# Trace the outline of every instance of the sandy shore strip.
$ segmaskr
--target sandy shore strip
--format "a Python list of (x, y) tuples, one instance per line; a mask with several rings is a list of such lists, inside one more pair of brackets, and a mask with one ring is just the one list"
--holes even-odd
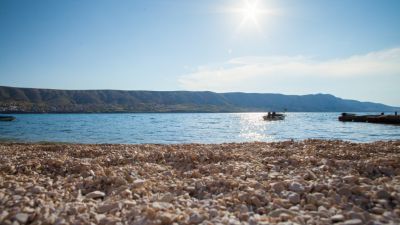
[(274, 224), (400, 224), (400, 141), (361, 144), (339, 141), (308, 140), (300, 142), (218, 144), (144, 145), (19, 144), (5, 143), (0, 144), (0, 224)]

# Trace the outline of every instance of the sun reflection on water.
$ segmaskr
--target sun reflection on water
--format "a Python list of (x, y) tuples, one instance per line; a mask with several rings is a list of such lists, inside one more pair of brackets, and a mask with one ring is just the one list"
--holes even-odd
[(244, 114), (240, 114), (240, 123), (239, 121), (240, 127), (240, 135), (239, 133), (240, 138), (242, 138), (246, 140), (258, 141), (273, 140), (272, 136), (268, 134), (268, 123), (265, 122), (262, 117), (265, 113), (242, 113)]

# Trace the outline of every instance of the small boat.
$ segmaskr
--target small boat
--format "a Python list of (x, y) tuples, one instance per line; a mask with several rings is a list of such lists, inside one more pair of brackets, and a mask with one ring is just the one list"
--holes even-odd
[(346, 113), (342, 113), (342, 115), (338, 117), (338, 120), (344, 122), (363, 122), (372, 123), (391, 124), (400, 124), (400, 116), (396, 114), (394, 115), (384, 115), (383, 113), (379, 115), (359, 115)]
[(12, 121), (16, 119), (16, 117), (12, 116), (0, 116), (0, 121)]
[(285, 119), (285, 115), (284, 114), (280, 114), (273, 112), (272, 113), (268, 112), (268, 115), (263, 116), (263, 119), (266, 121), (270, 121), (283, 120)]

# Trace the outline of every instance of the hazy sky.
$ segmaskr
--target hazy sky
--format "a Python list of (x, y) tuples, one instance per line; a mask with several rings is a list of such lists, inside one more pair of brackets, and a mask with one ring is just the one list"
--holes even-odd
[(41, 1), (0, 0), (0, 85), (27, 87), (73, 89), (175, 90), (207, 90), (221, 92), (235, 91), (294, 94), (329, 93), (344, 98), (378, 102), (400, 106), (400, 0), (263, 0), (256, 1), (230, 0), (177, 0), (115, 1), (89, 0)]

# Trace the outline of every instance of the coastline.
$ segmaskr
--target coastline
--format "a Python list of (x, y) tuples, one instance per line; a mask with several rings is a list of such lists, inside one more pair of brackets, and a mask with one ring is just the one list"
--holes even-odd
[(111, 144), (31, 143), (12, 143), (0, 142), (0, 224), (12, 224), (15, 220), (20, 224), (35, 222), (58, 224), (90, 223), (101, 224), (217, 224), (273, 224), (287, 222), (302, 224), (367, 224), (371, 222), (394, 224), (400, 223), (400, 141), (382, 141), (370, 143), (356, 143), (340, 141), (307, 140), (295, 142), (290, 141), (265, 143), (261, 142), (214, 144), (141, 144), (133, 145)]

